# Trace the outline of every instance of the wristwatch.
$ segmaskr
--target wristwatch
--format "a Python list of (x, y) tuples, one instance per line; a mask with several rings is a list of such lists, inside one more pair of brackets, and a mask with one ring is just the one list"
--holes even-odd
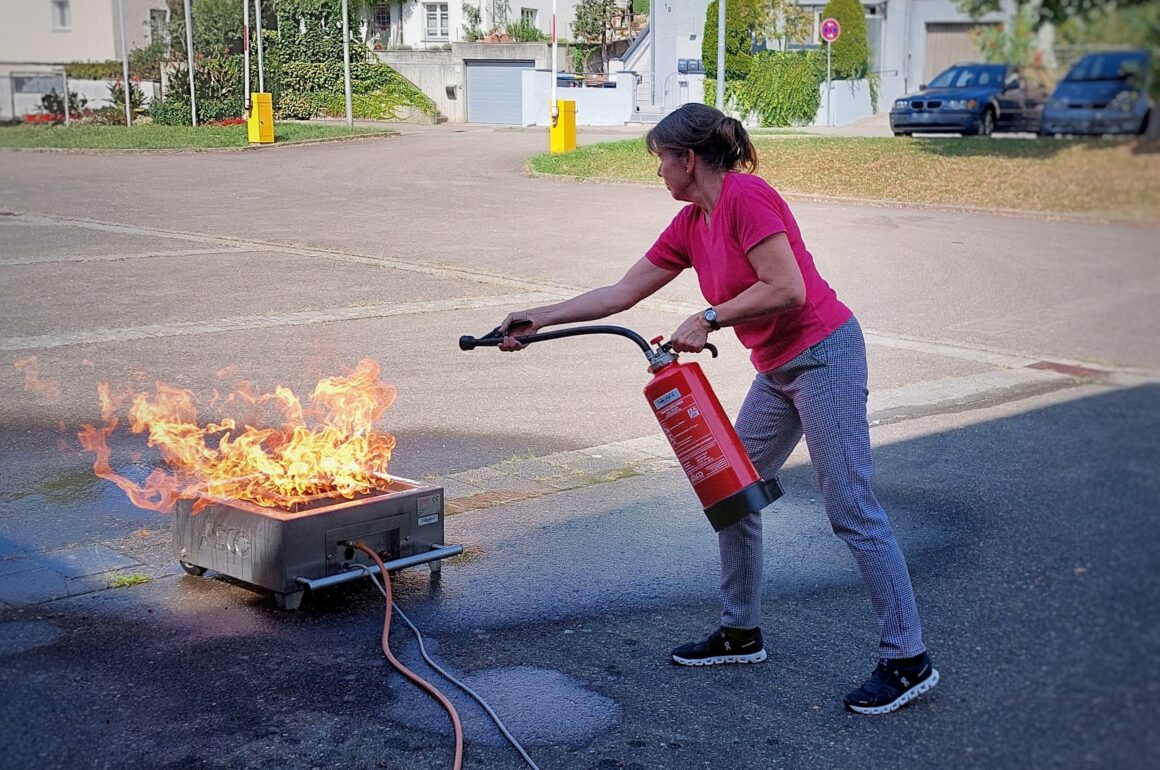
[(721, 328), (717, 320), (717, 312), (712, 306), (703, 311), (703, 317), (712, 331), (716, 331)]

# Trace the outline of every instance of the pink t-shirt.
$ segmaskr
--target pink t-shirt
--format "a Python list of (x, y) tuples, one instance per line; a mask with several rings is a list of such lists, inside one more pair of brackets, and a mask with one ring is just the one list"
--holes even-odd
[(737, 337), (751, 353), (751, 360), (758, 372), (767, 372), (789, 361), (805, 349), (824, 339), (852, 316), (851, 310), (838, 300), (835, 292), (818, 273), (789, 207), (778, 193), (761, 177), (731, 171), (725, 175), (719, 197), (708, 224), (697, 205), (691, 204), (682, 209), (645, 255), (651, 263), (663, 269), (677, 272), (691, 266), (695, 271), (704, 297), (713, 305), (728, 301), (759, 281), (758, 276), (747, 256), (748, 251), (767, 238), (785, 231), (804, 281), (807, 298), (801, 307), (755, 321), (734, 326)]

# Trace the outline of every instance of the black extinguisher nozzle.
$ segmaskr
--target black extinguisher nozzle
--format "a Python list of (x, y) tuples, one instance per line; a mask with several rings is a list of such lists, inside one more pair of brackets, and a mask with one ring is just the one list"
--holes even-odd
[(466, 351), (473, 350), (476, 346), (476, 338), (468, 335), (464, 335), (459, 338), (459, 346), (461, 350)]

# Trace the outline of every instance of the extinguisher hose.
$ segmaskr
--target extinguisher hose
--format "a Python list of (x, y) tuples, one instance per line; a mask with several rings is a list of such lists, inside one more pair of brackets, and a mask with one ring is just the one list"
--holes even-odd
[[(637, 344), (645, 354), (651, 358), (654, 352), (648, 342), (638, 333), (628, 328), (612, 325), (589, 325), (572, 327), (528, 335), (515, 336), (516, 340), (524, 344), (592, 334), (610, 334), (625, 337)], [(469, 351), (482, 346), (497, 346), (502, 343), (505, 335), (497, 327), (483, 337), (461, 336), (459, 340), (460, 350)], [(716, 347), (707, 343), (704, 347), (717, 357)]]

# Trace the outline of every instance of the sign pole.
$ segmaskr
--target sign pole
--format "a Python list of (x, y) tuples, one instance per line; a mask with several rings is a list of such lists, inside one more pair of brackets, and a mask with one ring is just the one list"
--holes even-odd
[(192, 126), (196, 128), (198, 124), (194, 78), (194, 56), (192, 30), (191, 0), (184, 0), (184, 8), (188, 73)]
[(826, 126), (831, 128), (834, 124), (832, 113), (832, 43), (838, 39), (841, 33), (841, 27), (837, 19), (830, 17), (822, 21), (820, 28), (820, 36), (827, 44), (826, 91)]
[(832, 111), (832, 101), (831, 97), (832, 89), (831, 70), (832, 48), (832, 42), (827, 40), (827, 126), (833, 126)]
[(726, 29), (726, 0), (719, 0), (718, 17), (718, 39), (717, 51), (716, 108), (723, 112), (724, 104), (726, 53), (725, 39)]
[(243, 18), (244, 88), (244, 107), (247, 119), (248, 121), (252, 107), (251, 103), (250, 66), (250, 30), (249, 26), (250, 4), (249, 0), (242, 0)]
[[(124, 16), (123, 0), (118, 0), (118, 9), (122, 54), (122, 64), (123, 68), (125, 109), (125, 125), (130, 128), (132, 124), (131, 111), (131, 87), (129, 67), (129, 55)], [(67, 103), (68, 96), (67, 91), (64, 97)]]
[(348, 127), (353, 127), (353, 118), (351, 84), (350, 47), (349, 18), (348, 0), (343, 0), (342, 5), (343, 39), (344, 77), (344, 97), (346, 117), (346, 123)]

